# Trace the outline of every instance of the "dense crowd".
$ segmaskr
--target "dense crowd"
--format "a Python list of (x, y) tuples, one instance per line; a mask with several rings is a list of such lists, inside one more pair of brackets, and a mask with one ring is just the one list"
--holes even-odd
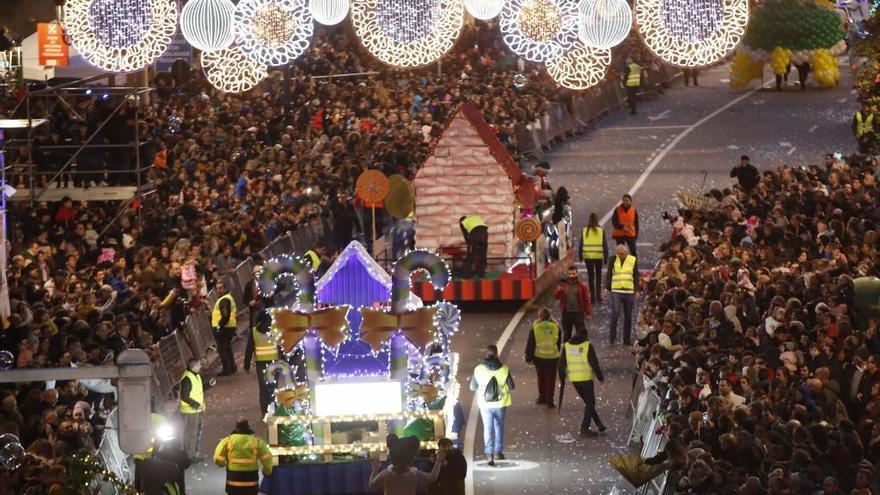
[[(143, 177), (155, 190), (120, 208), (119, 203), (75, 201), (12, 206), (8, 228), (11, 247), (7, 273), (11, 311), (0, 340), (0, 348), (13, 354), (13, 368), (110, 364), (126, 348), (140, 348), (155, 354), (158, 340), (181, 326), (188, 315), (205, 307), (206, 294), (240, 263), (286, 232), (308, 227), (331, 255), (355, 237), (369, 242), (372, 236), (366, 208), (353, 197), (356, 177), (367, 168), (411, 177), (457, 104), (467, 99), (477, 105), (502, 142), (516, 155), (515, 127), (539, 125), (551, 102), (570, 103), (571, 93), (560, 90), (538, 69), (518, 66), (517, 59), (502, 46), (495, 26), (466, 27), (453, 53), (443, 59), (442, 74), (432, 67), (406, 73), (388, 70), (366, 54), (346, 28), (317, 33), (312, 48), (285, 73), (275, 72), (255, 90), (239, 95), (219, 93), (200, 77), (177, 79), (161, 74), (155, 81), (156, 90), (142, 103), (129, 98), (115, 114), (119, 98), (96, 91), (68, 97), (69, 105), (35, 99), (35, 110), (51, 120), (35, 134), (32, 161), (40, 172), (35, 181), (37, 188), (133, 184), (131, 148), (87, 149), (76, 157), (77, 176), (66, 172), (51, 180), (72, 153), (51, 146), (83, 143), (106, 118), (109, 124), (96, 135), (95, 143), (125, 144), (140, 136)], [(17, 434), (30, 454), (27, 468), (1, 473), (0, 492), (44, 493), (65, 474), (56, 461), (75, 449), (96, 450), (106, 413), (114, 407), (115, 385), (105, 380), (0, 386), (0, 432)], [(18, 188), (29, 186), (28, 157), (12, 152), (7, 157), (9, 183)], [(13, 96), (0, 103), (5, 115), (24, 110)], [(354, 77), (312, 78), (317, 76), (376, 72)], [(387, 230), (388, 222), (382, 216), (377, 229)]]
[(746, 159), (730, 173), (739, 182), (730, 188), (708, 194), (717, 208), (683, 210), (672, 220), (674, 233), (648, 288), (640, 317), (640, 364), (663, 400), (668, 444), (651, 463), (667, 462), (675, 492), (701, 494), (876, 494), (880, 456), (880, 330), (877, 318), (859, 307), (854, 280), (878, 274), (877, 260), (880, 193), (875, 182), (877, 163), (873, 158), (827, 155), (823, 163), (800, 168), (783, 166), (759, 173)]

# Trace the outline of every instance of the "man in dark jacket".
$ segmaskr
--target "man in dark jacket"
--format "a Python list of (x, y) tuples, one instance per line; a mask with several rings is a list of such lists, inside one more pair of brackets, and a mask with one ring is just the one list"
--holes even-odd
[(428, 495), (464, 495), (465, 491), (464, 482), (467, 471), (467, 462), (460, 450), (453, 447), (452, 441), (447, 438), (441, 438), (438, 442), (438, 450), (443, 450), (446, 454), (445, 459), (441, 460), (442, 465), (438, 477), (428, 488)]
[(592, 312), (592, 301), (589, 288), (579, 278), (577, 268), (571, 265), (568, 270), (568, 278), (561, 281), (556, 290), (554, 296), (559, 302), (562, 315), (561, 324), (563, 335), (563, 342), (568, 341), (573, 331), (586, 333), (585, 318), (591, 318)]
[(758, 169), (750, 163), (750, 158), (745, 155), (741, 155), (740, 164), (736, 166), (731, 170), (730, 175), (731, 178), (736, 178), (745, 192), (749, 193), (756, 187), (760, 180), (760, 175)]

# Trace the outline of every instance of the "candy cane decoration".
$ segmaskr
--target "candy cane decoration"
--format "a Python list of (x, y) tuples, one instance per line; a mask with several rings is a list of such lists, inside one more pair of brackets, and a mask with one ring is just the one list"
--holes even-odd
[(258, 282), (260, 291), (270, 297), (274, 294), (278, 284), (283, 278), (292, 277), (296, 280), (297, 295), (302, 311), (309, 312), (313, 311), (316, 300), (315, 278), (311, 268), (298, 256), (282, 255), (271, 259), (264, 264)]
[(438, 255), (425, 251), (420, 250), (407, 253), (395, 263), (392, 273), (391, 304), (392, 313), (403, 313), (406, 309), (406, 305), (409, 299), (411, 290), (411, 282), (410, 277), (412, 273), (420, 269), (428, 271), (432, 285), (440, 291), (448, 284), (450, 276), (447, 266)]
[(281, 390), (286, 389), (292, 389), (296, 387), (296, 381), (294, 372), (291, 366), (285, 361), (277, 360), (270, 363), (263, 372), (266, 383), (270, 385), (275, 385), (277, 389)]

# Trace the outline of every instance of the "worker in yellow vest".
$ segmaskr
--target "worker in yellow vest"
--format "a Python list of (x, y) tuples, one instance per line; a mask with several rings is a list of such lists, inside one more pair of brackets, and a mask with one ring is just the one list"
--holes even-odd
[[(595, 349), (591, 344), (586, 332), (576, 332), (569, 341), (564, 344), (559, 366), (560, 380), (564, 380), (566, 375), (585, 404), (585, 408), (580, 428), (580, 437), (593, 437), (605, 432), (606, 428), (597, 414), (594, 384), (594, 377), (603, 383), (604, 379)], [(598, 433), (590, 428), (594, 421), (598, 429)]]
[(250, 329), (244, 357), (244, 370), (249, 372), (251, 365), (251, 360), (255, 360), (261, 413), (265, 414), (274, 394), (273, 388), (266, 380), (265, 371), (269, 364), (281, 358), (277, 343), (271, 332), (271, 317), (265, 306), (268, 302), (263, 297), (257, 306), (256, 325)]
[(639, 275), (636, 257), (630, 254), (626, 244), (619, 244), (616, 249), (616, 256), (612, 258), (607, 269), (606, 288), (610, 293), (612, 308), (610, 322), (609, 340), (612, 345), (615, 343), (617, 334), (617, 325), (620, 313), (623, 312), (623, 341), (624, 345), (630, 345), (632, 336), (632, 319), (634, 303), (638, 298), (639, 292)]
[(852, 122), (852, 128), (857, 140), (860, 152), (865, 153), (871, 153), (874, 147), (875, 136), (874, 119), (874, 115), (869, 106), (865, 103), (855, 115)]
[(485, 277), (487, 266), (487, 258), (489, 233), (488, 226), (482, 216), (478, 215), (461, 216), (459, 222), (462, 233), (467, 245), (467, 251), (466, 276), (475, 276), (479, 278)]
[(239, 418), (236, 423), (235, 430), (228, 436), (220, 440), (214, 452), (214, 462), (220, 467), (226, 467), (226, 494), (231, 495), (257, 495), (259, 486), (259, 472), (261, 468), (264, 477), (270, 476), (273, 468), (273, 457), (265, 441), (254, 434), (250, 427), (247, 419)]
[(502, 460), (506, 458), (503, 453), (504, 423), (507, 409), (512, 404), (512, 391), (515, 386), (510, 369), (500, 361), (497, 347), (489, 344), (484, 351), (484, 357), (474, 369), (470, 384), (470, 389), (475, 392), (477, 402), (483, 423), (484, 433), (485, 454), (489, 458), (488, 465), (495, 466), (495, 458)]
[(626, 91), (628, 105), (630, 109), (630, 114), (636, 114), (636, 103), (639, 90), (642, 84), (642, 69), (640, 65), (636, 63), (633, 58), (630, 56), (626, 58), (626, 66), (623, 75), (623, 80)]
[(237, 310), (233, 296), (229, 293), (224, 282), (218, 282), (215, 288), (215, 292), (218, 296), (213, 307), (211, 318), (211, 324), (214, 331), (217, 344), (217, 349), (222, 365), (220, 376), (227, 376), (236, 372), (237, 368), (232, 348), (232, 342), (236, 334), (237, 326)]
[(597, 300), (601, 302), (602, 274), (602, 267), (607, 262), (608, 254), (608, 249), (603, 228), (599, 226), (598, 217), (596, 213), (591, 213), (589, 219), (588, 226), (583, 228), (580, 245), (580, 258), (584, 263), (587, 270), (587, 284), (591, 297), (591, 303), (596, 304)]
[(562, 340), (559, 326), (552, 317), (549, 308), (544, 306), (539, 309), (538, 319), (533, 324), (532, 331), (529, 335), (525, 352), (525, 361), (535, 365), (538, 384), (538, 398), (535, 404), (542, 404), (554, 409), (554, 395), (557, 367)]
[(150, 445), (145, 452), (132, 455), (134, 462), (134, 480), (135, 486), (139, 486), (142, 473), (141, 466), (144, 460), (153, 456), (158, 442), (166, 436), (171, 429), (169, 422), (162, 414), (156, 413), (151, 413), (151, 417), (152, 435)]
[(310, 266), (316, 277), (322, 275), (329, 263), (325, 263), (324, 258), (326, 254), (326, 249), (323, 245), (318, 244), (304, 253), (303, 258), (307, 265)]
[(214, 382), (212, 379), (205, 383), (200, 373), (202, 365), (201, 360), (197, 358), (192, 358), (187, 361), (187, 367), (180, 381), (180, 402), (179, 409), (184, 423), (183, 446), (184, 450), (193, 462), (200, 462), (200, 446), (202, 429), (206, 407), (204, 392), (211, 387)]

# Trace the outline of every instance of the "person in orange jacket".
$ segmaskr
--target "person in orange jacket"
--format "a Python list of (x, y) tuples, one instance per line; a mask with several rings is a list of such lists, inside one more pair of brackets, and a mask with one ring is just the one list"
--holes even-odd
[(639, 225), (638, 214), (633, 205), (632, 195), (624, 193), (621, 203), (616, 207), (612, 216), (612, 237), (618, 244), (626, 244), (629, 249), (629, 253), (636, 257), (636, 243), (639, 231)]

